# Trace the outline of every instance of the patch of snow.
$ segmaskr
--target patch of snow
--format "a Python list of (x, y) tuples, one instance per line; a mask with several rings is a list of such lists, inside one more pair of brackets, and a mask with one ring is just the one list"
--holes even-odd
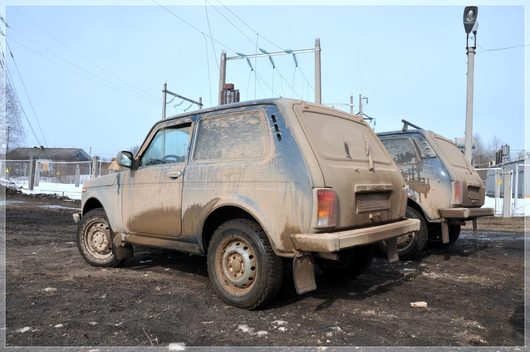
[(53, 287), (47, 287), (43, 290), (46, 292), (53, 292), (57, 291), (57, 289)]
[(169, 351), (184, 351), (186, 348), (185, 343), (170, 343), (168, 346)]
[(268, 335), (268, 332), (263, 330), (261, 330), (257, 332), (256, 335), (260, 337), (267, 335)]
[(62, 324), (57, 324), (53, 327), (57, 328), (61, 328), (65, 326)]
[(251, 333), (253, 332), (253, 328), (250, 328), (248, 325), (244, 324), (240, 324), (242, 325), (238, 325), (237, 330), (240, 330), (245, 333)]
[[(530, 198), (517, 198), (517, 206), (514, 198), (513, 197), (511, 202), (512, 212), (513, 216), (530, 216)], [(503, 204), (503, 198), (499, 198), (495, 203), (495, 198), (487, 196), (484, 203), (483, 207), (492, 208), (495, 210), (495, 214), (499, 215), (502, 214)]]
[(276, 320), (272, 322), (272, 324), (280, 326), (286, 325), (289, 323), (286, 321), (280, 320)]
[(27, 332), (27, 331), (31, 330), (31, 327), (26, 326), (26, 327), (21, 328), (16, 330), (16, 332), (23, 333)]

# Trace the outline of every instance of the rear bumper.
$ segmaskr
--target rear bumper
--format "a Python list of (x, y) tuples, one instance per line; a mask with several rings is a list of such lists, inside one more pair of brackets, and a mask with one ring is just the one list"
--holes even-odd
[(452, 219), (456, 219), (469, 220), (480, 217), (487, 216), (494, 216), (494, 208), (448, 208), (446, 209), (440, 209), (439, 211), (441, 218)]
[(420, 225), (420, 221), (415, 219), (407, 219), (396, 222), (382, 225), (374, 226), (358, 229), (329, 233), (298, 234), (290, 235), (296, 250), (307, 252), (312, 252), (329, 253), (352, 247), (374, 243), (384, 240), (386, 240), (419, 230)]

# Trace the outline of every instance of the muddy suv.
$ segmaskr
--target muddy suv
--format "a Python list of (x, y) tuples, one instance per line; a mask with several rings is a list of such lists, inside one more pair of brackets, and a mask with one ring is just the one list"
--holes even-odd
[[(474, 169), (466, 160), (464, 155), (453, 142), (435, 133), (423, 129), (403, 119), (404, 126), (401, 131), (379, 133), (378, 136), (397, 164), (408, 186), (408, 201), (406, 214), (408, 218), (418, 219), (421, 223), (420, 230), (413, 234), (408, 234), (398, 238), (398, 251), (401, 259), (417, 259), (422, 253), (428, 243), (437, 246), (445, 246), (453, 244), (459, 238), (461, 226), (471, 219), (476, 232), (476, 221), (478, 217), (494, 215), (494, 210), (490, 208), (481, 208), (485, 199), (485, 188), (480, 177)], [(409, 131), (409, 126), (416, 129)]]
[(125, 170), (88, 181), (83, 186), (81, 213), (73, 215), (78, 223), (77, 242), (81, 255), (89, 264), (97, 266), (115, 266), (132, 254), (132, 245), (159, 247), (207, 256), (207, 267), (213, 287), (224, 301), (235, 306), (251, 309), (271, 301), (282, 283), (282, 258), (292, 258), (295, 287), (299, 294), (315, 289), (314, 262), (319, 261), (322, 270), (332, 272), (354, 271), (371, 261), (373, 244), (386, 240), (391, 249), (388, 259), (397, 259), (396, 237), (419, 230), (419, 220), (404, 219), (407, 195), (404, 181), (394, 162), (377, 137), (361, 119), (329, 108), (293, 100), (275, 99), (234, 104), (193, 112), (160, 121), (151, 130), (135, 157), (130, 152), (120, 152), (118, 162)]

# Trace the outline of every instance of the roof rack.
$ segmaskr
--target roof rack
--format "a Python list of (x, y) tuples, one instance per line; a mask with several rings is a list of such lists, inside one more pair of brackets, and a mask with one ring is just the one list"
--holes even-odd
[(407, 131), (409, 126), (413, 127), (420, 130), (422, 130), (424, 129), (404, 119), (402, 119), (401, 122), (403, 122), (403, 126), (401, 131), (403, 132)]

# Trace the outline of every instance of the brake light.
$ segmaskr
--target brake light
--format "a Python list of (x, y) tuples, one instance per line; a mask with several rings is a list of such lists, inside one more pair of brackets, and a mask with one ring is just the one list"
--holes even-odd
[(332, 227), (336, 226), (337, 220), (337, 197), (335, 191), (331, 189), (317, 189), (317, 227)]
[(453, 194), (453, 204), (462, 204), (463, 200), (463, 183), (460, 181), (454, 181), (452, 182)]

